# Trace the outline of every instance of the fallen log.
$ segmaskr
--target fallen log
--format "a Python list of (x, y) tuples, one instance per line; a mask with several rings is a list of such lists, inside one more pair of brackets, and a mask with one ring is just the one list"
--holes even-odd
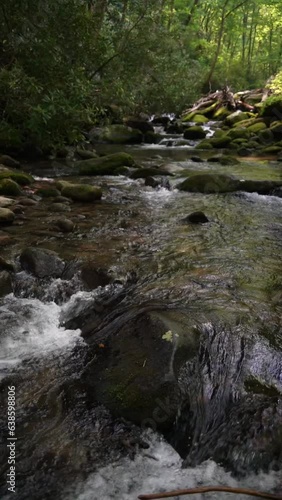
[(166, 498), (169, 498), (186, 495), (203, 493), (214, 492), (224, 492), (236, 494), (242, 494), (259, 498), (274, 500), (282, 500), (282, 496), (264, 492), (260, 492), (256, 490), (251, 490), (243, 488), (234, 488), (222, 486), (209, 486), (207, 487), (202, 487), (190, 489), (178, 490), (173, 491), (165, 493), (161, 493), (144, 495), (139, 495), (138, 498), (140, 500), (154, 500)]

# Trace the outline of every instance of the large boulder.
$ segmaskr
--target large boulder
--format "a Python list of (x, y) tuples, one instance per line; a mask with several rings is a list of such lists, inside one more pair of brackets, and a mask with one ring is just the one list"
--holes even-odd
[(207, 133), (201, 126), (194, 126), (187, 128), (184, 132), (184, 137), (185, 139), (196, 140), (203, 139), (206, 137)]
[(15, 215), (10, 209), (6, 208), (0, 208), (0, 224), (3, 225), (8, 225), (12, 224), (15, 218)]
[(92, 346), (93, 361), (88, 364), (82, 377), (89, 400), (105, 405), (116, 415), (123, 417), (140, 425), (144, 428), (148, 426), (161, 430), (169, 429), (176, 417), (181, 399), (181, 393), (177, 380), (179, 372), (184, 363), (196, 354), (199, 343), (199, 336), (189, 323), (189, 318), (183, 312), (175, 310), (168, 311), (156, 306), (144, 305), (127, 311), (109, 325), (108, 332), (104, 337), (94, 332), (90, 338), (86, 339)]
[(86, 184), (73, 184), (65, 181), (61, 182), (59, 181), (57, 185), (61, 188), (61, 192), (62, 196), (69, 198), (74, 201), (81, 202), (93, 202), (101, 199), (102, 195), (102, 191), (100, 187), (90, 185)]
[(65, 269), (65, 265), (64, 261), (60, 258), (57, 253), (48, 249), (33, 247), (28, 247), (21, 253), (20, 257), (20, 261), (22, 269), (35, 276), (39, 278), (54, 277), (60, 277)]
[(120, 152), (122, 153), (116, 153), (95, 159), (91, 159), (83, 161), (79, 161), (75, 164), (78, 168), (79, 175), (119, 175), (119, 171), (120, 167), (129, 167), (134, 165), (134, 161), (132, 156), (126, 153)]
[[(134, 129), (125, 125), (118, 124), (116, 125), (110, 125), (99, 130), (99, 137), (98, 135), (100, 141), (115, 144), (137, 144), (142, 142), (143, 136), (142, 132), (140, 130)], [(91, 140), (95, 142), (95, 136), (92, 135)]]
[(232, 192), (238, 190), (240, 185), (240, 180), (228, 175), (220, 174), (197, 174), (189, 177), (177, 186), (178, 189), (182, 191), (192, 192), (207, 193), (223, 193)]

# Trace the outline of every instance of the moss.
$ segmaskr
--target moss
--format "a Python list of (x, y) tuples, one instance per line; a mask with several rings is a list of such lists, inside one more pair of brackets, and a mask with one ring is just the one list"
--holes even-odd
[(0, 181), (0, 195), (11, 196), (17, 196), (21, 195), (21, 190), (18, 184), (12, 180), (10, 179), (2, 179), (4, 180)]
[(221, 129), (217, 129), (214, 133), (213, 138), (220, 138), (225, 135), (225, 131)]
[(77, 162), (76, 165), (78, 167), (78, 171), (79, 175), (116, 175), (116, 170), (121, 167), (126, 166), (134, 166), (134, 161), (131, 155), (122, 152), (120, 153), (116, 153), (95, 159), (91, 159)]
[(280, 95), (275, 95), (270, 97), (265, 101), (263, 106), (261, 110), (261, 115), (264, 116), (277, 116), (282, 114), (282, 96)]
[(62, 192), (61, 190), (62, 195), (68, 197), (74, 201), (83, 202), (92, 202), (101, 199), (102, 195), (102, 191), (100, 187), (93, 186), (85, 184), (75, 184), (65, 183), (62, 187)]
[(28, 174), (20, 172), (16, 172), (11, 170), (6, 170), (8, 171), (1, 171), (0, 174), (0, 181), (7, 178), (11, 179), (18, 184), (23, 186), (28, 185), (30, 185), (34, 180), (32, 176)]

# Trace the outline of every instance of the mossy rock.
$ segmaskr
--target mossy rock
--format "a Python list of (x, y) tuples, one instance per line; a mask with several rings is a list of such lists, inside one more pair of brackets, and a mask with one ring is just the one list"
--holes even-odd
[(98, 158), (98, 156), (96, 152), (95, 151), (87, 150), (81, 148), (77, 148), (76, 151), (77, 154), (82, 158), (88, 160), (86, 159)]
[(61, 194), (59, 190), (55, 188), (51, 187), (47, 188), (41, 188), (36, 191), (36, 194), (42, 197), (43, 198), (55, 198), (59, 196)]
[(207, 139), (202, 141), (197, 145), (196, 145), (195, 149), (212, 150), (213, 148), (212, 144), (210, 143), (210, 139)]
[(270, 97), (263, 103), (263, 106), (261, 110), (261, 115), (264, 116), (276, 116), (280, 118), (282, 114), (282, 96), (280, 95), (274, 95)]
[(15, 218), (15, 215), (10, 209), (6, 208), (0, 208), (0, 224), (2, 225), (6, 225), (12, 224)]
[(17, 172), (10, 170), (6, 170), (4, 171), (0, 171), (0, 180), (9, 178), (18, 184), (22, 186), (29, 185), (34, 181), (33, 177), (31, 175), (21, 172)]
[(258, 139), (260, 143), (265, 144), (269, 144), (273, 142), (274, 142), (274, 135), (271, 129), (266, 129), (258, 132)]
[(194, 126), (187, 128), (184, 132), (184, 138), (186, 139), (195, 140), (202, 139), (206, 137), (207, 133), (202, 127), (198, 126)]
[(253, 140), (248, 141), (246, 144), (245, 144), (247, 148), (256, 149), (260, 147), (260, 145), (257, 141)]
[(12, 180), (10, 179), (4, 179), (0, 181), (0, 195), (11, 196), (18, 196), (22, 194), (21, 190), (18, 184)]
[(254, 133), (256, 134), (263, 130), (267, 129), (267, 127), (265, 123), (263, 122), (258, 122), (260, 123), (256, 123), (250, 126), (249, 126), (247, 130), (252, 133)]
[(212, 137), (213, 138), (220, 138), (224, 136), (225, 136), (226, 132), (224, 130), (217, 128), (219, 129), (216, 129)]
[(119, 125), (111, 125), (104, 128), (101, 135), (101, 139), (106, 142), (114, 144), (136, 144), (141, 143), (143, 139), (143, 135), (141, 131), (127, 126), (117, 124)]
[(177, 186), (178, 189), (182, 191), (204, 193), (208, 194), (211, 193), (222, 193), (233, 192), (239, 189), (240, 183), (239, 179), (234, 178), (234, 177), (222, 174), (198, 174), (190, 177)]
[(102, 191), (100, 187), (84, 184), (78, 184), (64, 183), (61, 192), (62, 196), (69, 198), (74, 201), (81, 202), (93, 202), (101, 199), (102, 195)]
[(170, 172), (163, 170), (151, 167), (147, 168), (139, 168), (132, 173), (131, 176), (132, 179), (136, 179), (143, 178), (145, 179), (152, 176), (170, 176), (172, 175)]
[(235, 111), (235, 112), (228, 116), (225, 121), (226, 124), (231, 127), (238, 123), (248, 119), (255, 116), (251, 114), (252, 113), (237, 111)]
[(116, 153), (95, 159), (92, 159), (76, 162), (76, 167), (77, 165), (79, 175), (95, 175), (93, 176), (102, 175), (118, 175), (116, 171), (121, 167), (126, 166), (134, 166), (134, 161), (131, 155), (122, 152), (120, 153)]
[(236, 138), (238, 139), (234, 139), (232, 142), (232, 144), (240, 145), (242, 144), (246, 144), (248, 141), (248, 139), (244, 138)]
[(209, 122), (207, 121), (209, 121), (207, 117), (206, 117), (202, 114), (195, 114), (193, 117), (193, 119), (191, 121), (197, 124), (204, 124)]
[(228, 155), (215, 155), (215, 156), (208, 158), (207, 161), (210, 162), (215, 163), (213, 162), (219, 163), (223, 165), (236, 165), (240, 164), (240, 161), (236, 158), (232, 156)]
[(144, 142), (148, 144), (158, 144), (161, 140), (163, 137), (159, 134), (152, 131), (147, 131), (144, 135)]
[(282, 186), (282, 181), (272, 181), (264, 180), (266, 181), (248, 180), (242, 180), (240, 181), (239, 190), (242, 191), (252, 193), (254, 192), (260, 194), (264, 195), (268, 195), (272, 193), (273, 190), (278, 188)]
[(271, 126), (271, 129), (270, 129), (276, 140), (278, 139), (278, 140), (282, 138), (282, 122), (276, 124)]
[(219, 137), (211, 138), (210, 140), (210, 144), (215, 148), (219, 148), (217, 149), (228, 147), (232, 139), (227, 135), (226, 134)]
[(274, 145), (264, 148), (261, 152), (263, 153), (261, 154), (269, 155), (274, 154), (274, 155), (278, 154), (282, 152), (282, 147), (280, 146)]
[(21, 166), (20, 162), (17, 160), (8, 155), (0, 155), (0, 163), (1, 165), (5, 165), (6, 167), (15, 168), (20, 168)]
[(214, 112), (213, 117), (216, 120), (223, 120), (227, 118), (231, 113), (230, 112), (226, 107), (223, 106)]
[(256, 118), (252, 117), (254, 118), (250, 118), (246, 120), (244, 120), (239, 122), (234, 125), (234, 128), (239, 127), (244, 128), (248, 128), (248, 127), (260, 122), (261, 122), (265, 121), (261, 118)]
[(82, 380), (86, 391), (86, 397), (95, 403), (103, 404), (115, 415), (136, 423), (143, 428), (149, 427), (162, 431), (170, 429), (176, 417), (182, 398), (178, 383), (178, 374), (185, 363), (196, 356), (199, 348), (200, 335), (193, 326), (188, 315), (182, 311), (174, 310), (167, 311), (145, 304), (128, 311), (119, 317), (118, 324), (110, 323), (110, 335), (98, 342), (94, 330), (89, 338), (85, 340), (91, 344), (93, 361), (88, 363), (82, 376)]
[(227, 132), (227, 137), (231, 138), (230, 139), (230, 140), (241, 139), (247, 139), (251, 136), (250, 135), (249, 129), (245, 128), (233, 128)]

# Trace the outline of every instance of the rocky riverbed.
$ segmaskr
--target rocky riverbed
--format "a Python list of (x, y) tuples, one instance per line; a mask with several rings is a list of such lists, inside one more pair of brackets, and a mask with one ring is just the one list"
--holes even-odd
[[(266, 159), (234, 157), (226, 150), (211, 152), (198, 147), (196, 142), (179, 144), (180, 134), (163, 134), (158, 144), (119, 145), (97, 142), (95, 152), (89, 147), (66, 158), (19, 165), (6, 157), (0, 171), (1, 203), (0, 261), (1, 321), (1, 407), (5, 407), (7, 386), (13, 384), (17, 391), (17, 499), (88, 499), (135, 498), (138, 494), (176, 487), (212, 483), (242, 484), (279, 492), (282, 461), (281, 435), (282, 423), (281, 253), (282, 239), (281, 165), (276, 155)], [(6, 416), (1, 421), (2, 473), (1, 497), (7, 499)], [(206, 125), (214, 132), (218, 125)]]

